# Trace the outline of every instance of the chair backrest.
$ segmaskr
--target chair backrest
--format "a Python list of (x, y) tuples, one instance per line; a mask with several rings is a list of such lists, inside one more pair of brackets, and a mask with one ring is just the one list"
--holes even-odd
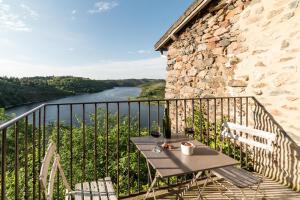
[[(274, 142), (277, 136), (273, 133), (267, 132), (241, 125), (235, 124), (236, 123), (224, 122), (222, 126), (222, 130), (221, 135), (223, 138), (227, 138), (235, 140), (244, 143), (248, 145), (267, 150), (267, 151), (272, 152), (274, 147)], [(254, 140), (254, 137), (258, 137), (262, 140)], [(246, 134), (238, 134), (242, 132), (248, 134), (246, 138)]]
[[(64, 185), (70, 193), (71, 189), (68, 183), (63, 170), (60, 164), (60, 157), (56, 152), (56, 145), (53, 143), (51, 143), (48, 148), (44, 158), (42, 162), (42, 165), (40, 171), (39, 180), (45, 193), (47, 200), (53, 200), (53, 193), (55, 178), (57, 171), (58, 169), (59, 171), (60, 176), (61, 175), (63, 182)], [(53, 162), (49, 177), (48, 179), (48, 176), (49, 168), (52, 160), (53, 160)]]

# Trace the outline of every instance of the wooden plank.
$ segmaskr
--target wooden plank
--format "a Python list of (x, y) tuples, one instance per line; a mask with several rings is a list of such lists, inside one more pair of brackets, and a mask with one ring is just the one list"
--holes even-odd
[(74, 194), (75, 200), (82, 200), (83, 198), (82, 189), (82, 185), (83, 184), (79, 183), (75, 185), (75, 196)]
[(248, 187), (251, 186), (258, 184), (262, 180), (260, 178), (255, 176), (249, 172), (246, 171), (246, 170), (234, 167), (224, 167), (226, 168), (221, 168), (213, 170), (213, 173), (219, 177), (223, 178), (230, 182), (236, 186), (242, 188)]
[(239, 135), (235, 135), (231, 132), (223, 132), (221, 133), (223, 137), (229, 138), (243, 143), (248, 144), (248, 145), (256, 147), (270, 151), (273, 151), (273, 148), (271, 144), (270, 143), (266, 144), (262, 143), (249, 139), (246, 138)]
[(113, 185), (113, 184), (110, 177), (106, 177), (105, 179), (105, 183), (107, 188), (108, 196), (109, 200), (117, 200), (117, 197), (114, 190)]
[(87, 200), (92, 200), (91, 191), (90, 187), (89, 182), (84, 182), (83, 185), (83, 194), (84, 198), (82, 199)]
[(43, 159), (40, 173), (39, 178), (42, 183), (44, 188), (46, 189), (47, 187), (47, 181), (49, 166), (52, 158), (55, 153), (56, 149), (56, 145), (53, 143), (51, 143), (48, 148), (45, 155), (44, 159)]
[(230, 129), (236, 130), (237, 131), (246, 133), (250, 134), (254, 136), (260, 137), (268, 140), (275, 141), (276, 137), (277, 136), (273, 133), (267, 132), (245, 126), (228, 122), (224, 123), (224, 125)]
[(57, 170), (58, 166), (57, 168), (58, 164), (58, 158), (56, 158), (53, 163), (53, 164), (50, 174), (48, 186), (48, 197), (49, 195), (50, 199), (53, 199), (53, 195), (54, 183)]
[(100, 200), (100, 198), (101, 200), (99, 191), (98, 187), (97, 182), (91, 182), (90, 184), (92, 196), (93, 200)]
[(103, 179), (99, 179), (101, 180), (98, 180), (98, 187), (100, 194), (101, 200), (108, 200), (107, 191), (105, 183)]

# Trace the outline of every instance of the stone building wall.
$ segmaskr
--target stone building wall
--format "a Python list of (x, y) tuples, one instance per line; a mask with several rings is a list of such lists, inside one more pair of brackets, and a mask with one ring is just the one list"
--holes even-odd
[[(299, 81), (300, 75), (298, 67), (300, 62), (300, 15), (299, 0), (255, 0), (251, 1), (239, 0), (221, 0), (213, 1), (194, 18), (178, 35), (176, 40), (169, 45), (168, 52), (166, 91), (166, 98), (181, 98), (223, 96), (256, 96), (267, 108), (276, 119), (296, 142), (300, 143), (300, 115), (299, 111), (300, 105), (300, 98)], [(178, 108), (182, 110), (182, 104)], [(181, 123), (180, 128), (185, 126)]]
[[(249, 3), (248, 1), (238, 0), (231, 1), (231, 4), (227, 4), (228, 0), (221, 0), (210, 3), (206, 9), (202, 10), (178, 36), (177, 40), (170, 44), (168, 48), (168, 55), (166, 87), (166, 98), (187, 98), (200, 97), (223, 96), (228, 96), (229, 92), (228, 86), (237, 87), (244, 87), (247, 76), (239, 77), (243, 80), (237, 80), (233, 79), (236, 65), (239, 61), (235, 54), (247, 51), (247, 47), (243, 45), (245, 38), (241, 36), (239, 28), (235, 25), (239, 19), (239, 15)], [(182, 132), (185, 126), (184, 113), (184, 105), (180, 101), (178, 106), (179, 120), (179, 131)], [(176, 116), (175, 111), (171, 110), (171, 116)], [(187, 112), (190, 112), (192, 106), (187, 106)]]
[(247, 51), (236, 54), (240, 61), (237, 66), (234, 73), (234, 78), (238, 79), (238, 77), (245, 76), (249, 78), (245, 83), (245, 87), (242, 92), (229, 88), (230, 95), (252, 95), (257, 97), (285, 130), (300, 146), (300, 80), (300, 11), (299, 0), (261, 0), (255, 1), (242, 12), (240, 18), (237, 22), (237, 26), (246, 40), (244, 42), (247, 46)]
[[(221, 0), (213, 1), (194, 18), (176, 37), (168, 46), (168, 53), (166, 87), (166, 99), (178, 98), (213, 97), (228, 96), (255, 96), (263, 106), (254, 105), (252, 112), (252, 122), (251, 126), (276, 133), (277, 137), (274, 162), (266, 156), (260, 154), (259, 159), (262, 163), (269, 162), (267, 176), (293, 188), (300, 191), (300, 90), (300, 38), (300, 9), (299, 0)], [(193, 113), (191, 102), (186, 106), (186, 102), (178, 101), (170, 111), (170, 115), (172, 119), (172, 127), (181, 133), (186, 125), (186, 115)], [(206, 115), (216, 112), (208, 107)], [(255, 171), (262, 172), (259, 167), (255, 167)], [(217, 120), (209, 118), (212, 122)], [(240, 111), (239, 116), (244, 113)], [(258, 162), (256, 166), (261, 166)], [(278, 123), (274, 121), (273, 116)]]

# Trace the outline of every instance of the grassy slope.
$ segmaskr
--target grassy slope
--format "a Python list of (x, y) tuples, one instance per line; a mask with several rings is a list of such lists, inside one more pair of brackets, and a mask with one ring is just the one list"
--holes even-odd
[(142, 90), (140, 96), (137, 98), (140, 99), (164, 99), (165, 95), (165, 81), (163, 80), (156, 80), (158, 81), (154, 81), (147, 83), (143, 84), (140, 86)]

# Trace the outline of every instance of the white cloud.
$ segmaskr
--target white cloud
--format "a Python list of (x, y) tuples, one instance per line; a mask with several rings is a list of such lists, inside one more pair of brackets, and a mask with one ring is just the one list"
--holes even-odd
[(104, 12), (112, 9), (119, 5), (118, 3), (114, 1), (110, 2), (104, 1), (99, 1), (94, 4), (94, 8), (89, 10), (88, 9), (88, 13), (92, 14)]
[(73, 52), (75, 49), (73, 47), (71, 47), (67, 49), (69, 50), (67, 51)]
[(36, 11), (32, 10), (30, 6), (23, 4), (20, 5), (20, 6), (26, 13), (26, 15), (24, 15), (24, 18), (27, 18), (27, 14), (34, 19), (37, 19), (38, 15)]
[(76, 19), (77, 12), (78, 11), (74, 9), (74, 10), (71, 11), (71, 16), (72, 14), (71, 19), (74, 20)]
[(8, 60), (0, 60), (0, 76), (26, 77), (37, 76), (47, 76), (54, 75), (58, 76), (69, 75), (75, 76), (86, 77), (94, 79), (115, 79), (138, 78), (165, 78), (165, 73), (166, 59), (161, 57), (157, 57), (155, 58), (145, 59), (141, 60), (127, 61), (106, 61), (95, 64), (85, 66), (63, 67), (57, 67), (42, 65), (30, 64), (23, 62), (14, 61)]
[(18, 15), (13, 13), (11, 9), (10, 5), (2, 3), (4, 2), (0, 0), (0, 28), (1, 30), (20, 31), (30, 32), (32, 30), (20, 19), (22, 18)]
[(0, 42), (1, 46), (10, 47), (14, 46), (15, 45), (14, 42), (7, 38), (0, 38)]
[(128, 51), (129, 54), (149, 54), (152, 52), (149, 50), (139, 50), (135, 51)]

